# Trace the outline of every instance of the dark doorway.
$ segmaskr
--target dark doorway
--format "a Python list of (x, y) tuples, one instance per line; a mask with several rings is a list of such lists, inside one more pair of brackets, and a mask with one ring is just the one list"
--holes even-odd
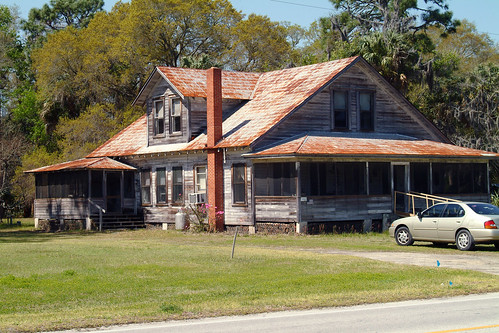
[(396, 211), (404, 212), (408, 212), (408, 197), (402, 193), (408, 192), (408, 165), (394, 164), (393, 167), (393, 187), (395, 192), (394, 194), (394, 198), (396, 202), (396, 206), (395, 207)]
[(106, 195), (107, 212), (112, 213), (121, 213), (122, 209), (121, 202), (121, 172), (106, 172), (106, 191), (107, 197)]

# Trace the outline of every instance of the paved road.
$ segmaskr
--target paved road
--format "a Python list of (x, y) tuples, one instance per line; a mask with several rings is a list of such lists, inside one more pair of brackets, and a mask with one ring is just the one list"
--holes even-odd
[[(492, 294), (461, 296), (459, 297), (377, 304), (338, 308), (321, 309), (304, 311), (290, 311), (243, 316), (227, 317), (133, 325), (99, 329), (98, 333), (128, 333), (132, 332), (143, 333), (173, 332), (178, 333), (190, 332), (203, 333), (215, 332), (219, 333), (232, 332), (242, 333), (251, 332), (267, 333), (282, 332), (290, 333), (315, 332), (339, 332), (346, 333), (361, 332), (365, 333), (376, 332), (390, 333), (395, 332), (418, 333), (469, 332), (482, 333), (499, 332), (499, 293)], [(80, 331), (66, 331), (70, 332), (82, 332)]]

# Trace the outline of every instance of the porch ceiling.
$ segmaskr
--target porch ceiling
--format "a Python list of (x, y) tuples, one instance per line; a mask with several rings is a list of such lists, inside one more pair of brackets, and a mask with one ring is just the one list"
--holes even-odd
[(253, 153), (244, 155), (250, 157), (269, 157), (279, 155), (284, 155), (291, 156), (302, 155), (323, 156), (327, 155), (342, 156), (359, 156), (363, 157), (374, 156), (413, 157), (447, 157), (472, 158), (499, 159), (499, 154), (497, 153), (462, 147), (444, 143), (426, 140), (421, 140), (399, 135), (361, 134), (355, 135), (351, 135), (344, 133), (308, 133), (296, 137), (292, 139), (282, 141), (273, 146), (267, 147)]
[(29, 173), (51, 172), (58, 171), (83, 170), (103, 170), (132, 171), (137, 169), (133, 167), (106, 157), (101, 158), (85, 158), (73, 161), (71, 161), (43, 167), (31, 170), (24, 172)]

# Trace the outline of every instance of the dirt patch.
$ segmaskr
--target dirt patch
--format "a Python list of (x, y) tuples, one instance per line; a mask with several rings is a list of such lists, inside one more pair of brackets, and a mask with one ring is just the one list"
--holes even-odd
[(326, 253), (348, 255), (395, 263), (421, 266), (436, 267), (440, 267), (460, 269), (473, 270), (492, 274), (499, 275), (499, 256), (473, 253), (469, 254), (455, 253), (457, 254), (436, 254), (420, 253), (398, 252), (364, 252), (340, 250), (324, 250), (320, 252)]

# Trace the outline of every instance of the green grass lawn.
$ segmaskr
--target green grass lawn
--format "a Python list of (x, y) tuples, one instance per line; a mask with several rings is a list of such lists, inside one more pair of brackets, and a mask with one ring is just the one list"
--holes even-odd
[[(441, 249), (424, 245), (408, 248), (397, 247), (387, 234), (299, 236), (290, 235), (267, 236), (258, 235), (238, 237), (234, 259), (230, 259), (233, 236), (226, 234), (197, 234), (157, 230), (144, 230), (101, 233), (85, 232), (61, 233), (41, 233), (23, 227), (0, 229), (0, 331), (36, 331), (98, 326), (113, 324), (252, 313), (267, 311), (348, 305), (486, 292), (499, 290), (499, 277), (471, 271), (398, 265), (343, 255), (334, 255), (300, 250), (313, 248), (370, 249), (390, 251), (410, 250), (415, 251), (456, 252), (455, 248)], [(489, 255), (499, 255), (492, 247), (481, 247)]]

